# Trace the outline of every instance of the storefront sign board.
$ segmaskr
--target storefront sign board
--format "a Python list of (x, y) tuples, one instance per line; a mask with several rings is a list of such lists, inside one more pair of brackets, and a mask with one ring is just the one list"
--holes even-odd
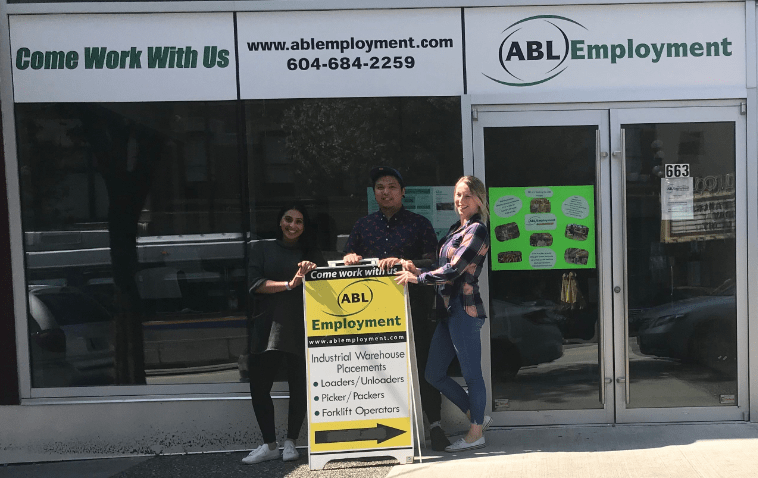
[(18, 103), (39, 102), (115, 102), (233, 100), (237, 98), (234, 56), (234, 29), (232, 13), (173, 13), (169, 14), (123, 14), (15, 15), (9, 17), (12, 58), (14, 101)]
[(593, 91), (598, 100), (604, 100), (603, 91), (655, 88), (718, 87), (744, 87), (746, 70), (745, 23), (744, 4), (720, 2), (716, 3), (642, 4), (622, 5), (478, 8), (465, 8), (466, 60), (467, 84), (469, 94), (499, 94), (508, 93)]
[(596, 268), (595, 239), (595, 216), (594, 185), (577, 186), (523, 187), (489, 188), (492, 270), (588, 269)]
[(327, 268), (319, 268), (307, 274), (304, 289), (307, 369), (308, 375), (309, 463), (311, 469), (320, 469), (330, 460), (371, 456), (393, 456), (401, 463), (413, 463), (413, 440), (411, 410), (411, 371), (407, 321), (408, 313), (406, 288), (395, 284), (393, 271), (382, 273), (378, 267), (373, 265)]
[(242, 12), (237, 15), (241, 99), (247, 99), (408, 96), (455, 96), (463, 94), (462, 33), (460, 9), (413, 9), (409, 10), (378, 10), (287, 12)]

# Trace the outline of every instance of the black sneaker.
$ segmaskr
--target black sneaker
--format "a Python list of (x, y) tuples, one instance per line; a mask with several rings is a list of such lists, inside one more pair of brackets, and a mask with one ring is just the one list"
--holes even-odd
[(439, 426), (436, 426), (430, 429), (430, 434), (432, 446), (432, 450), (437, 451), (445, 451), (445, 448), (451, 444), (446, 435), (443, 429)]

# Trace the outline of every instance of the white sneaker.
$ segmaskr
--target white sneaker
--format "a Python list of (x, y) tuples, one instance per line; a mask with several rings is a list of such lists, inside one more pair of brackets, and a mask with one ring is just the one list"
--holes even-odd
[(484, 414), (484, 418), (482, 428), (482, 432), (486, 431), (489, 428), (493, 421), (492, 417), (485, 415)]
[(282, 460), (285, 462), (295, 461), (299, 459), (300, 455), (296, 448), (294, 441), (287, 439), (284, 443), (282, 454)]
[(467, 443), (464, 438), (461, 438), (457, 441), (451, 445), (445, 448), (445, 452), (458, 452), (475, 449), (481, 448), (485, 447), (485, 440), (484, 435), (477, 440), (471, 443)]
[(280, 453), (278, 448), (278, 444), (273, 450), (270, 450), (268, 445), (265, 443), (250, 452), (248, 456), (242, 459), (242, 463), (247, 464), (253, 464), (276, 459), (280, 458)]

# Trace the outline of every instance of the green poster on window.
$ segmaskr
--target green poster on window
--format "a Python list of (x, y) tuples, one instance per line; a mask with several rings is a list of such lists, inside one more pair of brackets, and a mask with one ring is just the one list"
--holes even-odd
[(594, 185), (583, 186), (507, 187), (489, 189), (491, 247), (490, 256), (493, 270), (585, 269), (596, 268)]

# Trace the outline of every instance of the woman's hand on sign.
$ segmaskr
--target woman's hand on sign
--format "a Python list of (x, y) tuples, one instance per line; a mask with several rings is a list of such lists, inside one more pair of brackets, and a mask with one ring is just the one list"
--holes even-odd
[(417, 276), (413, 273), (406, 270), (397, 272), (395, 275), (396, 277), (395, 281), (400, 285), (405, 285), (409, 283), (414, 283), (414, 284), (418, 283)]
[(400, 259), (392, 257), (380, 259), (378, 264), (379, 268), (382, 272), (387, 271), (393, 267), (397, 264), (402, 262)]
[(303, 261), (299, 263), (298, 262), (299, 272), (298, 270), (298, 275), (300, 275), (304, 277), (307, 273), (315, 269), (317, 266), (314, 262), (308, 261)]
[(401, 264), (403, 268), (403, 270), (408, 271), (412, 273), (417, 276), (420, 272), (415, 265), (411, 260), (400, 260)]
[(355, 253), (349, 253), (343, 257), (343, 261), (345, 265), (352, 265), (356, 264), (363, 259), (363, 257)]
[(315, 263), (308, 261), (303, 261), (297, 264), (299, 268), (296, 274), (290, 283), (291, 283), (291, 287), (296, 287), (302, 284), (304, 278), (306, 274), (317, 267)]

